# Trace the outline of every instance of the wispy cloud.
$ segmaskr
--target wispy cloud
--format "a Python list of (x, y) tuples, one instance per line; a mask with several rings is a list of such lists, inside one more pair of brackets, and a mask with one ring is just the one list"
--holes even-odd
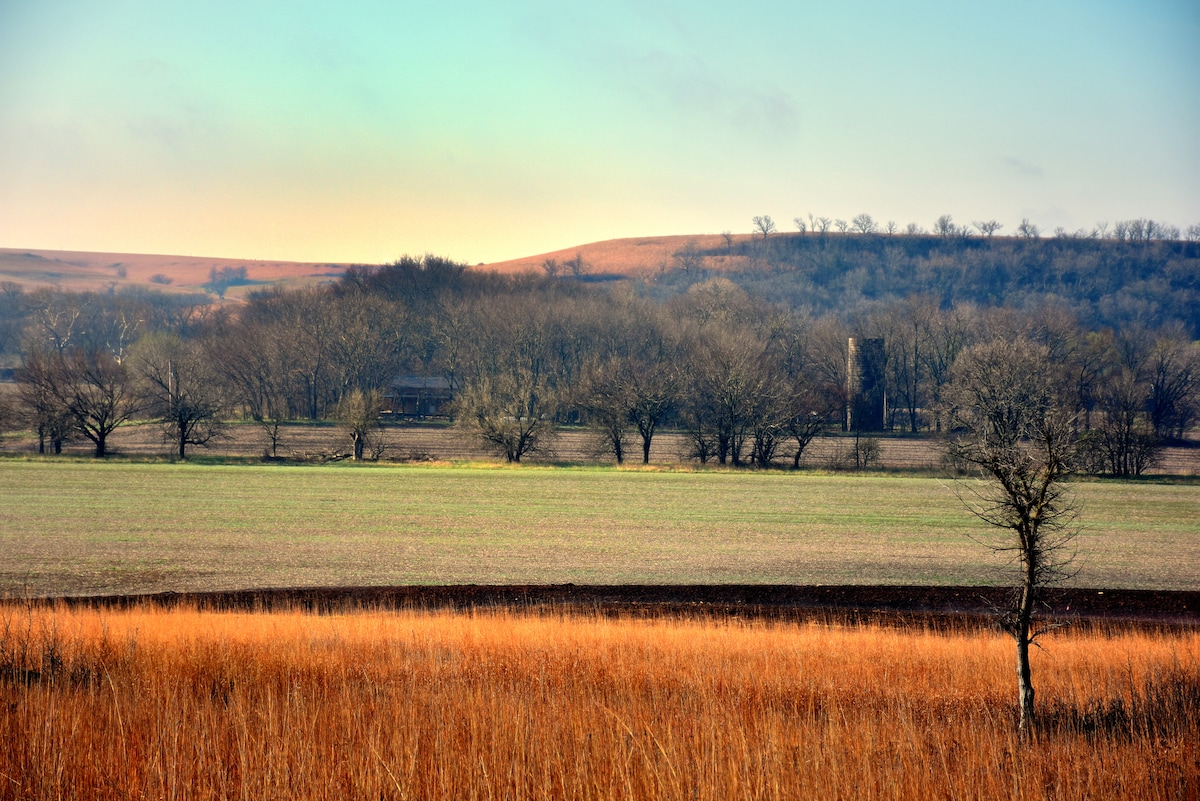
[(574, 20), (558, 21), (541, 20), (531, 28), (540, 46), (587, 81), (608, 83), (646, 107), (668, 117), (682, 117), (698, 125), (719, 126), (775, 140), (792, 138), (799, 129), (800, 111), (792, 96), (767, 76), (751, 81), (737, 71), (714, 66), (708, 53), (681, 40), (688, 38), (678, 25), (663, 25), (679, 35), (667, 38), (669, 46), (643, 38), (599, 34)]
[(1024, 176), (1031, 177), (1040, 177), (1044, 174), (1043, 169), (1039, 166), (1023, 160), (1010, 156), (1002, 157), (1002, 163), (1010, 170)]

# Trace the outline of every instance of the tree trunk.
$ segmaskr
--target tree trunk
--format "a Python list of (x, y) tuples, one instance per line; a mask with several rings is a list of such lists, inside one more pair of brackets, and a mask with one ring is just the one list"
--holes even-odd
[(1033, 560), (1027, 560), (1025, 578), (1014, 628), (1017, 650), (1018, 703), (1019, 715), (1019, 731), (1029, 732), (1034, 724), (1034, 704), (1035, 692), (1032, 684), (1029, 651), (1032, 640), (1030, 634), (1036, 587), (1036, 575)]
[(186, 450), (187, 438), (181, 428), (179, 433), (178, 446), (178, 457), (180, 461), (186, 460)]
[(642, 438), (643, 440), (642, 450), (643, 454), (643, 464), (648, 465), (650, 461), (651, 439), (652, 435), (643, 434)]
[(1027, 732), (1032, 729), (1034, 718), (1034, 702), (1035, 692), (1031, 682), (1031, 673), (1029, 659), (1029, 641), (1025, 639), (1018, 639), (1017, 646), (1017, 660), (1019, 715), (1019, 730)]
[(104, 458), (106, 455), (106, 435), (102, 433), (97, 433), (94, 439), (95, 447), (94, 458)]
[(356, 433), (353, 436), (353, 457), (355, 461), (361, 461), (363, 457), (365, 442), (365, 437)]

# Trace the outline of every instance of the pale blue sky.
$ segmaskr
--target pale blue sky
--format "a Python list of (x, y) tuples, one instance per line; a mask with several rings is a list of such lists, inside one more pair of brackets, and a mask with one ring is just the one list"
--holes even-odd
[(614, 237), (749, 231), (751, 216), (768, 213), (786, 230), (795, 216), (853, 217), (857, 213), (928, 227), (943, 212), (963, 223), (995, 217), (1010, 231), (1026, 216), (1047, 231), (1145, 215), (1186, 228), (1200, 217), (1200, 2), (1157, 0), (986, 4), (627, 2), (576, 4), (557, 2), (77, 2), (0, 0), (0, 247), (81, 249), (306, 260), (384, 262), (404, 253), (432, 252), (472, 262), (504, 260)]

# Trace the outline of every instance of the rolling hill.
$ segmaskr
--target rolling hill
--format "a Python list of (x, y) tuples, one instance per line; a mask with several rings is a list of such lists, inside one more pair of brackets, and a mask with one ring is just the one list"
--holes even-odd
[(202, 292), (215, 271), (246, 269), (246, 280), (229, 288), (227, 297), (234, 298), (251, 289), (272, 285), (292, 287), (333, 281), (350, 265), (166, 255), (11, 249), (0, 248), (0, 282), (12, 282), (26, 290), (46, 286), (68, 291), (88, 291), (101, 292), (138, 285), (166, 292)]

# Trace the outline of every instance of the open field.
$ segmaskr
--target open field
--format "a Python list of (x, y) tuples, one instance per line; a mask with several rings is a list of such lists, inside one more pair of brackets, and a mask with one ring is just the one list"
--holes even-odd
[(1011, 641), (997, 634), (660, 619), (644, 621), (558, 615), (381, 613), (338, 615), (204, 613), (142, 606), (122, 611), (0, 605), (0, 798), (365, 798), (788, 799), (793, 798), (1186, 799), (1200, 794), (1200, 634), (1120, 631), (1057, 634), (1033, 658), (1042, 721), (1034, 742), (1023, 744), (1014, 731)]
[[(700, 250), (719, 250), (727, 247), (724, 236), (716, 234), (612, 239), (508, 261), (479, 265), (480, 269), (490, 270), (502, 273), (543, 272), (543, 265), (547, 259), (554, 259), (565, 273), (565, 263), (578, 257), (583, 260), (585, 273), (593, 276), (650, 278), (663, 270), (678, 269), (680, 263), (674, 255), (690, 246)], [(744, 270), (752, 265), (746, 256), (719, 255), (703, 258), (703, 266), (709, 270)], [(739, 244), (754, 238), (752, 234), (732, 234), (732, 242)]]
[[(956, 483), (939, 478), (779, 472), (687, 471), (428, 465), (215, 465), (43, 459), (0, 461), (0, 593), (44, 595), (99, 594), (276, 587), (426, 584), (842, 584), (987, 585), (1007, 582), (1005, 562), (967, 536), (985, 531), (960, 505)], [(1080, 482), (1076, 487), (1086, 529), (1078, 540), (1082, 570), (1072, 584), (1083, 587), (1200, 590), (1200, 490), (1192, 483)]]
[(248, 290), (265, 286), (294, 287), (326, 282), (340, 276), (348, 265), (220, 258), (197, 256), (139, 254), (0, 248), (0, 281), (11, 282), (29, 290), (48, 285), (66, 291), (106, 292), (114, 288), (139, 286), (165, 292), (201, 292), (213, 269), (245, 267), (251, 284), (245, 287), (233, 287), (226, 295), (232, 300)]

